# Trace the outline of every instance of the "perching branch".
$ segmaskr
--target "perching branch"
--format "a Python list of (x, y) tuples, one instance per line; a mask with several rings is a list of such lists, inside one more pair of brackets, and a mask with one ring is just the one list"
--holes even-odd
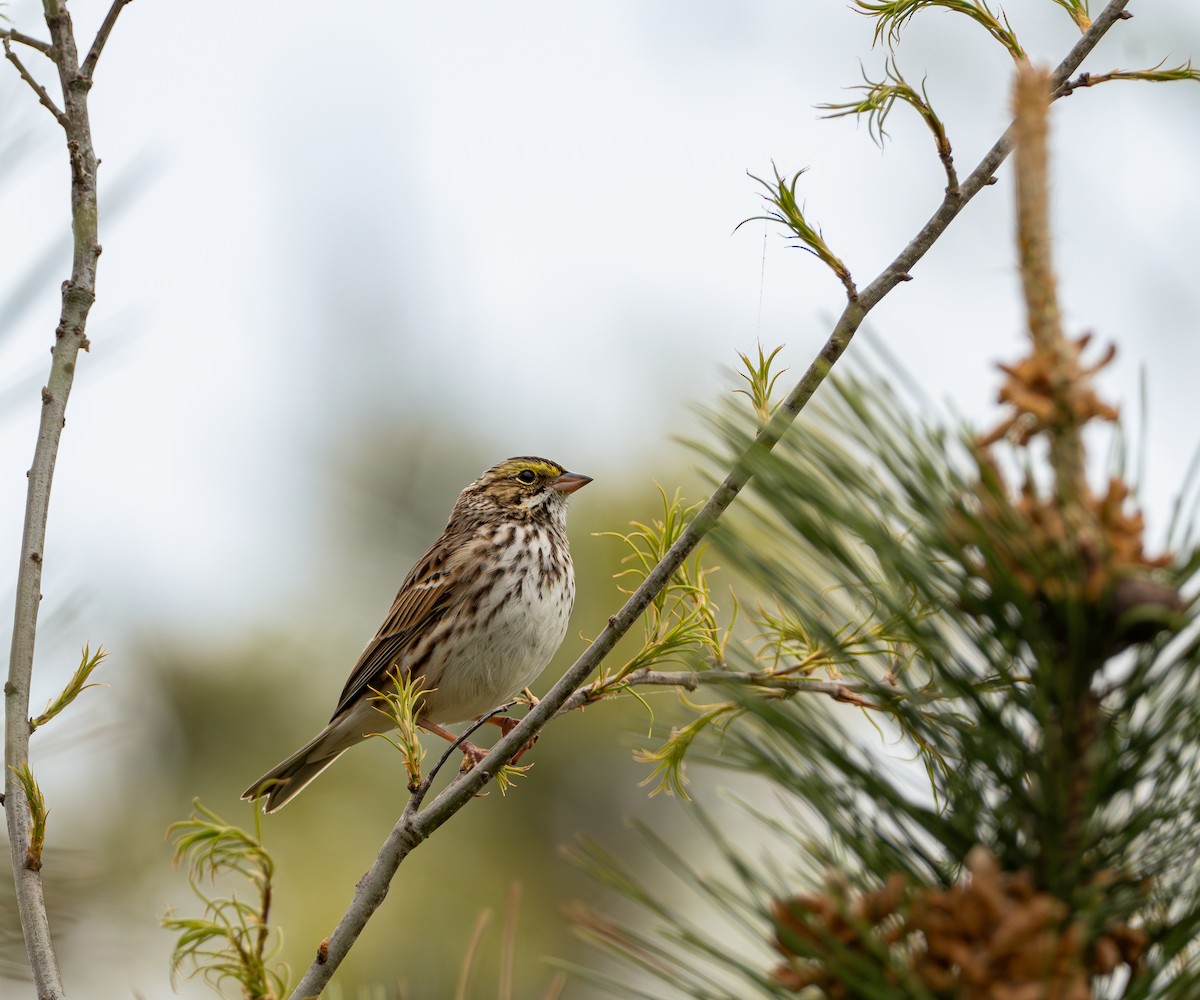
[[(744, 454), (666, 554), (587, 649), (522, 721), (500, 740), (474, 769), (458, 777), (420, 811), (406, 809), (389, 835), (367, 873), (359, 881), (346, 912), (292, 994), (293, 1000), (319, 996), (388, 892), (392, 878), (406, 857), (486, 786), (500, 768), (555, 716), (639, 617), (750, 480), (755, 463), (772, 450), (843, 353), (867, 314), (897, 285), (910, 278), (910, 272), (972, 198), (992, 182), (994, 174), (1012, 149), (1010, 130), (1005, 132), (953, 195), (948, 192), (930, 220), (878, 277), (848, 302), (823, 349)], [(1123, 12), (1129, 0), (1112, 0), (1053, 72), (1052, 92), (1068, 79)]]
[[(87, 350), (86, 323), (95, 296), (97, 260), (102, 250), (98, 242), (97, 159), (93, 146), (87, 101), (95, 60), (90, 57), (86, 73), (81, 67), (71, 18), (65, 0), (42, 0), (51, 42), (48, 46), (11, 31), (4, 36), (6, 55), (22, 72), (23, 68), (10, 47), (15, 40), (41, 51), (56, 64), (62, 93), (61, 111), (25, 71), (22, 75), (64, 128), (71, 175), (70, 197), (73, 245), (71, 276), (63, 283), (61, 313), (55, 333), (49, 377), (41, 393), (42, 411), (32, 464), (28, 472), (27, 502), (16, 588), (15, 611), (8, 679), (5, 688), (5, 809), (17, 903), (38, 998), (57, 1000), (65, 995), (45, 907), (40, 867), (31, 863), (34, 844), (28, 795), (19, 774), (29, 774), (28, 752), (30, 735), (29, 702), (49, 501), (55, 464), (79, 350)], [(112, 10), (100, 32), (105, 39), (116, 15)], [(92, 51), (97, 58), (104, 41), (99, 35)]]

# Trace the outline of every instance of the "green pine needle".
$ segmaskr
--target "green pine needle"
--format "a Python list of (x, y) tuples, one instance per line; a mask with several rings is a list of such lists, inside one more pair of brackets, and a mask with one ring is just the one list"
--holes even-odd
[(827, 103), (816, 105), (819, 109), (827, 111), (826, 119), (850, 116), (866, 116), (869, 134), (881, 148), (888, 136), (885, 126), (888, 116), (897, 101), (912, 107), (933, 134), (939, 155), (944, 157), (950, 154), (951, 148), (943, 123), (933, 109), (923, 81), (919, 92), (906, 81), (893, 58), (885, 61), (884, 80), (872, 81), (863, 70), (864, 84), (851, 88), (862, 93), (860, 100), (838, 103)]
[(764, 199), (771, 208), (766, 215), (753, 216), (738, 224), (738, 228), (751, 221), (764, 220), (779, 223), (789, 230), (798, 241), (801, 248), (814, 255), (829, 267), (843, 284), (850, 299), (857, 299), (857, 290), (847, 267), (830, 249), (819, 229), (810, 224), (796, 198), (796, 186), (800, 176), (806, 172), (806, 168), (797, 171), (788, 182), (773, 165), (775, 176), (774, 181), (768, 181), (753, 175), (749, 175), (765, 189)]
[(726, 724), (733, 715), (739, 714), (739, 707), (732, 703), (706, 707), (702, 713), (684, 726), (673, 728), (666, 742), (657, 750), (639, 750), (635, 752), (635, 761), (655, 764), (653, 771), (639, 784), (643, 787), (655, 782), (649, 794), (652, 798), (662, 792), (685, 801), (691, 800), (685, 788), (689, 781), (685, 769), (685, 759), (695, 740), (719, 723)]
[(1053, 0), (1067, 11), (1081, 32), (1086, 32), (1091, 26), (1091, 21), (1088, 0)]
[[(672, 662), (686, 663), (718, 654), (722, 639), (717, 620), (718, 607), (712, 597), (708, 576), (711, 570), (700, 566), (704, 550), (699, 550), (678, 568), (647, 609), (643, 647), (606, 681), (607, 685), (617, 684), (633, 671)], [(605, 532), (600, 536), (619, 538), (630, 551), (623, 561), (630, 567), (617, 574), (618, 579), (630, 577), (639, 585), (680, 536), (699, 506), (686, 504), (678, 491), (671, 496), (658, 486), (663, 515), (648, 522), (631, 522), (632, 531), (627, 533)]]
[(737, 373), (747, 383), (747, 387), (735, 389), (734, 393), (746, 396), (750, 401), (760, 425), (764, 425), (770, 418), (776, 406), (772, 401), (772, 395), (776, 382), (788, 369), (772, 370), (772, 364), (777, 355), (783, 350), (783, 344), (776, 347), (768, 354), (764, 354), (761, 342), (757, 347), (757, 358), (753, 360), (746, 354), (738, 351), (738, 356), (745, 370)]
[[(985, 0), (853, 0), (859, 13), (876, 18), (875, 44), (886, 38), (889, 47), (895, 46), (905, 25), (919, 11), (931, 9), (941, 9), (964, 15), (982, 26), (1009, 51), (1015, 60), (1023, 60), (1026, 56), (1003, 12), (998, 16), (990, 8)], [(1078, 0), (1066, 0), (1066, 3), (1078, 4)]]

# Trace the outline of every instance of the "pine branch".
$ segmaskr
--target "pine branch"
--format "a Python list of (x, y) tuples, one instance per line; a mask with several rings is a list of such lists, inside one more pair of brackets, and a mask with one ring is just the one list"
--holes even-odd
[[(1199, 853), (1196, 744), (1200, 653), (1194, 613), (1158, 621), (1178, 642), (1152, 631), (1131, 643), (1107, 600), (1077, 601), (1065, 634), (1063, 602), (1048, 585), (1059, 574), (1055, 550), (1038, 547), (1037, 531), (1026, 529), (1029, 578), (1006, 558), (1021, 525), (989, 517), (972, 499), (974, 434), (948, 429), (889, 386), (898, 373), (889, 364), (863, 383), (840, 376), (806, 416), (804, 437), (789, 437), (756, 469), (754, 498), (730, 517), (712, 542), (725, 567), (781, 608), (779, 639), (790, 640), (794, 622), (799, 652), (832, 650), (849, 606), (869, 616), (862, 642), (845, 635), (857, 674), (884, 670), (872, 691), (904, 739), (880, 732), (889, 749), (859, 738), (843, 714), (746, 688), (725, 690), (726, 705), (703, 705), (650, 759), (663, 786), (683, 795), (682, 758), (700, 731), (737, 717), (720, 735), (719, 766), (769, 782), (773, 807), (761, 820), (778, 838), (749, 835), (755, 851), (745, 851), (745, 826), (722, 817), (721, 828), (738, 831), (730, 844), (713, 837), (728, 862), (729, 879), (714, 883), (710, 869), (688, 886), (716, 887), (702, 903), (726, 917), (733, 911), (752, 941), (772, 944), (784, 958), (767, 997), (822, 984), (830, 994), (875, 997), (949, 995), (955, 982), (1034, 996), (1042, 956), (1059, 955), (1074, 976), (1093, 976), (1096, 997), (1135, 974), (1140, 991), (1124, 995), (1190, 997), (1195, 990), (1144, 991), (1181, 954), (1193, 954), (1199, 895), (1190, 876)], [(668, 958), (652, 975), (671, 985), (709, 955), (719, 971), (750, 984), (762, 981), (771, 960), (756, 949), (731, 948), (725, 919), (718, 934), (692, 936), (690, 920), (706, 923), (690, 904), (646, 902), (644, 885), (617, 887), (658, 921), (652, 939), (626, 922), (614, 949), (636, 962), (629, 935)], [(754, 433), (751, 413), (729, 406), (712, 421), (725, 445), (703, 449), (712, 463), (739, 452)], [(1185, 551), (1155, 574), (1159, 583), (1195, 593), (1197, 557)], [(923, 795), (883, 760), (917, 749), (930, 775), (931, 793)], [(1094, 699), (1071, 696), (1092, 675), (1076, 673), (1099, 650), (1122, 657), (1094, 685)], [(729, 661), (772, 663), (753, 648), (729, 644)], [(722, 975), (720, 996), (760, 995), (756, 989), (735, 990)], [(802, 654), (778, 669), (803, 671), (812, 661)], [(965, 517), (983, 529), (964, 537), (958, 524)], [(1044, 986), (1039, 995), (1091, 996)], [(959, 972), (968, 953), (982, 962)]]
[[(388, 836), (371, 867), (357, 885), (351, 903), (329, 939), (328, 951), (310, 966), (293, 993), (293, 1000), (319, 995), (386, 896), (391, 880), (406, 857), (481, 791), (496, 773), (546, 725), (633, 625), (749, 481), (756, 462), (770, 453), (844, 352), (867, 314), (897, 285), (910, 278), (910, 272), (973, 197), (989, 184), (1012, 148), (1010, 132), (1006, 131), (952, 196), (948, 193), (934, 215), (885, 270), (846, 306), (822, 351), (675, 543), (588, 648), (522, 721), (495, 744), (480, 764), (456, 779), (421, 810), (406, 810)], [(1112, 0), (1054, 71), (1052, 87), (1056, 88), (1072, 74), (1121, 15), (1129, 0)]]

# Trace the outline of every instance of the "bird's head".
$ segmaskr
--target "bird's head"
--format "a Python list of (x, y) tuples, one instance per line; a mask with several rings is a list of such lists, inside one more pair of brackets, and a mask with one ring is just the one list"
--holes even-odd
[(463, 491), (460, 502), (467, 501), (471, 507), (498, 509), (511, 516), (532, 517), (560, 515), (564, 512), (569, 495), (592, 481), (590, 477), (569, 472), (556, 462), (538, 457), (522, 456), (508, 459), (489, 469)]

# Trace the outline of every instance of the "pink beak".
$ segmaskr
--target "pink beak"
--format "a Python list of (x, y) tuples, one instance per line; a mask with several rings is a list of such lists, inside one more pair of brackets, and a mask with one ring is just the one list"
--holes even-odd
[(568, 472), (564, 472), (549, 484), (551, 488), (561, 493), (570, 494), (586, 485), (592, 481), (591, 477)]

